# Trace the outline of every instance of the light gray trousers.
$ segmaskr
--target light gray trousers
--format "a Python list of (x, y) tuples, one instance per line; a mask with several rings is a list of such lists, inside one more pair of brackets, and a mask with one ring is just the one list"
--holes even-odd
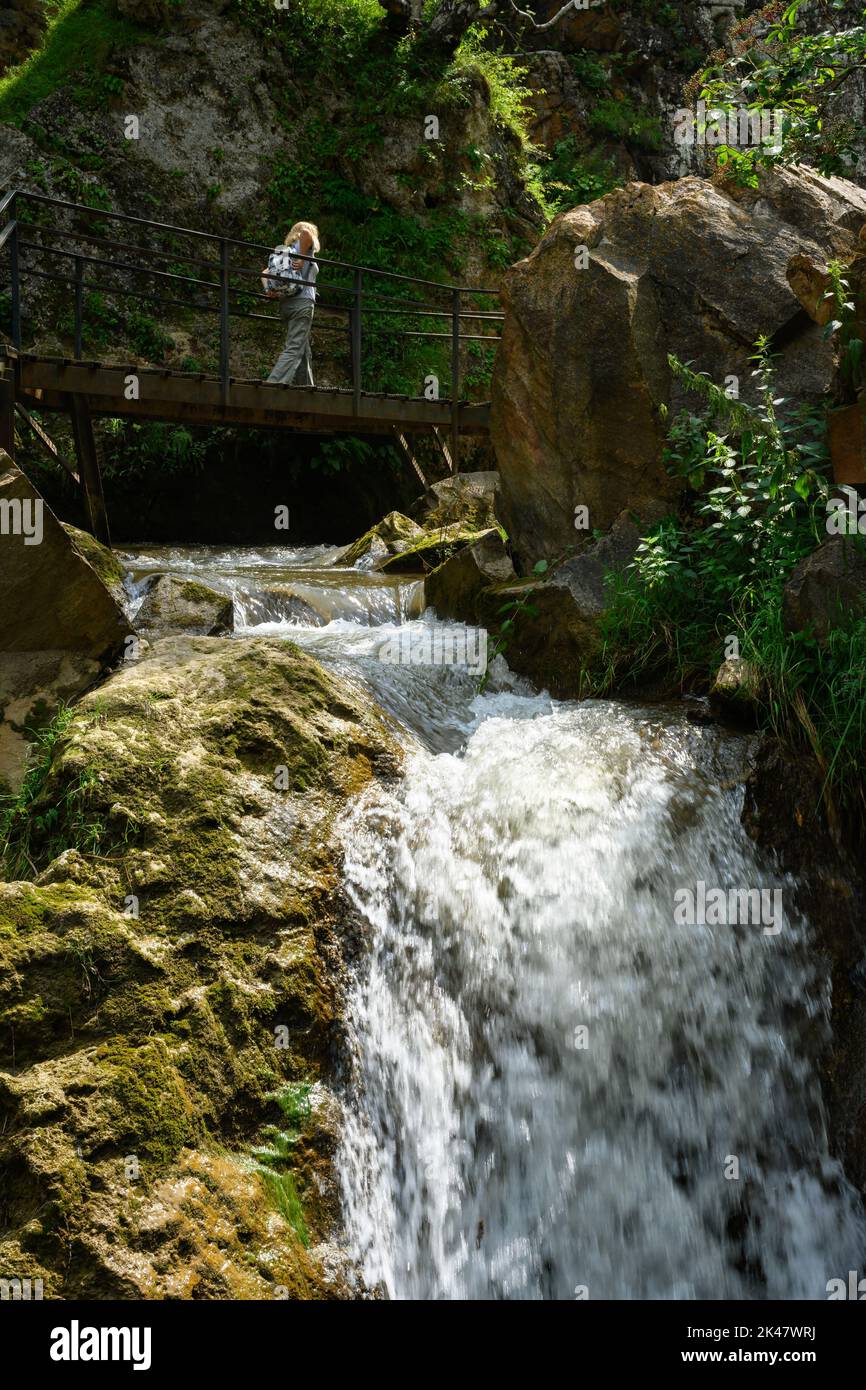
[(267, 379), (269, 383), (291, 384), (314, 387), (311, 359), (310, 340), (314, 311), (314, 302), (307, 298), (285, 300), (280, 306), (280, 314), (286, 321), (287, 330), (284, 348)]

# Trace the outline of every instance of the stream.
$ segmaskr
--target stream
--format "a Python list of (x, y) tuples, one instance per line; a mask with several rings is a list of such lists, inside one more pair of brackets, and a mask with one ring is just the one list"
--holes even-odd
[[(232, 551), (213, 547), (139, 547), (127, 553), (133, 602), (148, 574), (192, 575), (235, 596), (236, 634), (289, 637), (346, 678), (365, 685), (403, 728), (405, 776), (393, 786), (372, 785), (342, 818), (345, 889), (368, 946), (349, 983), (350, 1054), (337, 1171), (343, 1202), (346, 1244), (362, 1287), (396, 1299), (825, 1299), (827, 1281), (862, 1266), (866, 1227), (858, 1198), (829, 1153), (817, 1058), (827, 1038), (828, 992), (808, 925), (792, 908), (794, 883), (762, 860), (739, 823), (750, 741), (710, 724), (691, 722), (685, 705), (642, 707), (618, 701), (556, 702), (534, 691), (496, 657), (485, 692), (463, 666), (382, 660), (383, 645), (400, 635), (458, 641), (460, 626), (425, 616), (421, 581), (333, 567), (334, 549)], [(676, 903), (698, 900), (702, 889), (764, 891), (774, 916), (716, 923), (710, 910), (678, 914)]]

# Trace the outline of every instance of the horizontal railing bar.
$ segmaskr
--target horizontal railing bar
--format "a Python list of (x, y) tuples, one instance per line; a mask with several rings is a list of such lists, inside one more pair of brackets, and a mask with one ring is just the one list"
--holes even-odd
[[(120, 297), (128, 296), (154, 303), (186, 310), (195, 313), (220, 314), (219, 306), (191, 304), (185, 301), (179, 301), (141, 291), (115, 289), (100, 282), (82, 280), (82, 288), (90, 290), (101, 290), (109, 295)], [(58, 275), (27, 268), (25, 274), (66, 285), (75, 286), (78, 282), (72, 277)], [(237, 318), (255, 319), (280, 326), (283, 321), (279, 316), (256, 314), (237, 309), (230, 312), (230, 317)], [(348, 333), (350, 329), (336, 325), (331, 325), (320, 321), (315, 324), (315, 329), (325, 329), (341, 333)]]
[[(12, 190), (12, 194), (18, 192), (23, 199), (80, 213), (95, 218), (106, 218), (144, 227), (164, 233), (192, 237), (196, 239), (270, 253), (273, 248), (260, 243), (251, 242), (150, 220), (54, 198), (26, 190)], [(475, 294), (498, 295), (498, 291), (481, 287), (463, 287), (368, 267), (358, 267), (352, 264), (323, 257), (313, 257), (299, 253), (297, 258), (307, 261), (317, 259), (321, 265), (329, 265), (348, 270), (363, 269), (364, 273), (402, 282), (417, 284), (439, 289)]]
[[(145, 266), (137, 266), (127, 262), (113, 261), (79, 252), (51, 247), (51, 254), (117, 271), (124, 271), (134, 274), (144, 274), (209, 290), (221, 289), (219, 282), (203, 280), (192, 276), (186, 276)], [(381, 315), (404, 316), (410, 313), (417, 317), (430, 317), (451, 319), (453, 311), (446, 309), (415, 309), (408, 310), (397, 308), (382, 308), (371, 311)], [(504, 316), (487, 313), (460, 310), (460, 318), (482, 319), (486, 321), (502, 321)], [(245, 294), (252, 298), (267, 300), (271, 297), (261, 291), (249, 290), (229, 285), (229, 292), (236, 295)], [(101, 284), (88, 283), (88, 288), (97, 288), (119, 295), (133, 292)], [(38, 244), (23, 239), (19, 244), (21, 250), (44, 251)], [(391, 303), (387, 296), (368, 295), (364, 298)], [(27, 266), (22, 266), (22, 274), (38, 274)], [(349, 311), (351, 306), (330, 306), (337, 310)], [(0, 247), (11, 229), (7, 229), (0, 237)], [(322, 290), (338, 289), (342, 288), (323, 285)], [(362, 312), (367, 308), (362, 301)]]
[[(415, 337), (453, 340), (453, 335), (449, 333), (442, 333), (418, 331), (405, 331), (399, 336), (406, 337)], [(498, 336), (490, 335), (457, 334), (459, 341), (467, 341), (486, 342), (494, 344), (498, 344), (502, 341)]]
[[(183, 276), (172, 272), (158, 270), (150, 267), (133, 265), (127, 262), (111, 261), (76, 251), (68, 251), (52, 247), (49, 254), (104, 267), (114, 270), (150, 275), (175, 280), (205, 288), (221, 289), (219, 282), (201, 280), (196, 277)], [(37, 244), (27, 241), (20, 241), (21, 249), (43, 251), (44, 249)], [(25, 266), (22, 273), (29, 273)], [(125, 290), (118, 290), (117, 293), (125, 293)]]
[[(188, 264), (216, 270), (220, 269), (218, 259), (206, 260), (183, 253), (161, 251), (148, 247), (139, 247), (84, 231), (77, 231), (75, 235), (77, 239), (110, 249), (114, 249), (123, 252), (137, 251), (144, 255), (168, 261), (176, 260)], [(54, 247), (43, 247), (38, 248), (46, 252), (53, 251)]]
[(5, 195), (0, 202), (0, 214), (2, 214), (15, 197), (17, 190), (13, 189)]

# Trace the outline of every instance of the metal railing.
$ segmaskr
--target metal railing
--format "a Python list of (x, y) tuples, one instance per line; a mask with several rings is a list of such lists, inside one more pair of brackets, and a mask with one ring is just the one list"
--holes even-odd
[[(0, 199), (0, 252), (8, 255), (8, 338), (20, 350), (31, 284), (40, 281), (62, 287), (72, 306), (66, 324), (76, 362), (85, 360), (85, 342), (93, 342), (100, 315), (111, 314), (110, 304), (147, 304), (218, 318), (217, 372), (227, 402), (232, 379), (233, 325), (242, 320), (281, 323), (280, 316), (262, 311), (274, 302), (261, 288), (262, 264), (272, 247), (67, 201), (26, 190), (13, 190)], [(370, 347), (385, 337), (391, 342), (429, 341), (448, 346), (450, 400), (454, 431), (465, 369), (464, 344), (483, 344), (495, 351), (503, 315), (497, 310), (498, 291), (479, 287), (460, 286), (320, 257), (315, 332), (331, 332), (347, 338), (349, 363), (347, 388), (353, 392), (353, 414), (362, 417), (362, 397), (372, 390), (364, 374), (371, 357)], [(431, 399), (440, 399), (436, 385), (427, 381)], [(420, 380), (417, 399), (426, 394)]]

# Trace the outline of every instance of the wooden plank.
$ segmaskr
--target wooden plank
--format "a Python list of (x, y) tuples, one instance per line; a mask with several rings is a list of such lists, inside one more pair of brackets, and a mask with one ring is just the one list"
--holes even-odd
[[(243, 423), (302, 429), (308, 417), (357, 433), (410, 425), (424, 429), (447, 428), (451, 422), (450, 404), (421, 399), (361, 396), (361, 415), (354, 414), (352, 392), (289, 387), (233, 380), (230, 406), (223, 401), (222, 384), (217, 377), (199, 381), (184, 374), (168, 374), (133, 366), (102, 367), (95, 370), (84, 364), (31, 358), (21, 362), (21, 389), (25, 396), (42, 389), (46, 403), (53, 394), (85, 394), (92, 414), (156, 418), (154, 408), (162, 412), (160, 418), (198, 420), (204, 423)], [(460, 404), (457, 427), (461, 433), (486, 433), (489, 427), (489, 405), (474, 405)], [(131, 374), (138, 378), (138, 400), (126, 400), (126, 382)]]
[(15, 402), (15, 409), (28, 425), (38, 441), (53, 460), (63, 466), (76, 483), (80, 485), (80, 478), (73, 466), (38, 422), (33, 418), (20, 400)]
[(111, 541), (98, 458), (90, 415), (84, 395), (70, 395), (69, 404), (86, 507), (90, 522), (90, 528), (93, 535), (106, 546), (111, 547)]
[(398, 450), (413, 469), (418, 477), (426, 492), (428, 485), (425, 476), (416, 458), (410, 443), (405, 434), (401, 432), (395, 435)]
[(451, 449), (443, 436), (441, 435), (438, 427), (434, 427), (432, 432), (436, 442), (444, 459), (449, 472), (453, 474), (455, 470), (454, 460)]

